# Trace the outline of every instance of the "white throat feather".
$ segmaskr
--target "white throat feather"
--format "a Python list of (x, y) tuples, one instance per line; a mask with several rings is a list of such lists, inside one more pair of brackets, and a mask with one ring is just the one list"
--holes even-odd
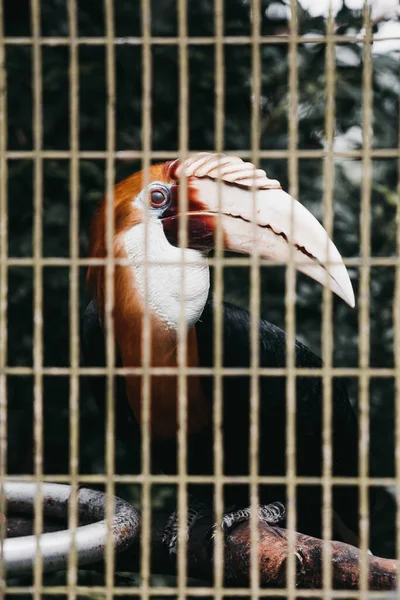
[[(190, 249), (182, 249), (172, 246), (166, 239), (161, 222), (157, 219), (149, 219), (147, 225), (148, 229), (147, 242), (147, 253), (145, 247), (145, 224), (141, 223), (136, 225), (124, 234), (124, 246), (128, 257), (132, 262), (132, 267), (137, 290), (153, 312), (167, 327), (178, 330), (181, 316), (181, 310), (184, 310), (185, 320), (188, 327), (193, 326), (199, 319), (204, 308), (208, 295), (210, 283), (207, 257), (199, 251)], [(182, 277), (183, 285), (184, 307), (181, 301)], [(145, 255), (149, 262), (144, 266)], [(182, 255), (184, 263), (182, 266)]]

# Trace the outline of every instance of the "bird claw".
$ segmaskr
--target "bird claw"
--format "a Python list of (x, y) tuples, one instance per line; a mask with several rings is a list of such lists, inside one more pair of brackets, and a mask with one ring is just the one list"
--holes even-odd
[[(275, 502), (270, 504), (258, 506), (258, 517), (260, 521), (271, 525), (275, 524), (283, 520), (286, 515), (286, 510), (283, 504), (279, 502)], [(221, 528), (225, 534), (229, 533), (232, 528), (243, 522), (249, 521), (251, 517), (251, 508), (240, 509), (238, 511), (227, 513), (224, 517), (221, 523)]]
[[(167, 545), (169, 554), (172, 555), (176, 555), (178, 551), (178, 541), (179, 521), (178, 512), (174, 511), (170, 516), (163, 532), (162, 539), (163, 544)], [(202, 503), (192, 498), (191, 499), (188, 505), (186, 529), (186, 543), (189, 539), (190, 533), (197, 522), (207, 514), (207, 507)]]

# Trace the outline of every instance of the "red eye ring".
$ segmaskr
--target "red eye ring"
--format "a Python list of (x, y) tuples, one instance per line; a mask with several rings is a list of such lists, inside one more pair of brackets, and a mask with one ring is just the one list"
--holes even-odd
[(150, 205), (154, 208), (162, 208), (168, 203), (169, 199), (169, 190), (163, 187), (153, 187), (149, 192), (149, 201)]

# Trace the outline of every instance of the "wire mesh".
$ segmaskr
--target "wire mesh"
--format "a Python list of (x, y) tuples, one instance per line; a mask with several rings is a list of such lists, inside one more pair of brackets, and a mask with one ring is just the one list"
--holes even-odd
[[(0, 28), (0, 430), (0, 481), (6, 477), (7, 376), (34, 376), (35, 474), (17, 477), (23, 481), (72, 483), (69, 528), (77, 528), (77, 485), (106, 485), (108, 523), (113, 519), (115, 485), (140, 483), (142, 508), (141, 567), (139, 587), (115, 587), (114, 572), (115, 566), (111, 530), (106, 551), (106, 586), (78, 586), (76, 553), (71, 549), (67, 586), (44, 586), (40, 554), (35, 564), (34, 587), (7, 586), (7, 594), (34, 593), (35, 597), (68, 593), (70, 600), (79, 595), (138, 595), (192, 596), (321, 597), (320, 590), (296, 590), (295, 538), (296, 524), (296, 490), (298, 485), (319, 485), (323, 486), (324, 597), (332, 597), (332, 567), (329, 543), (332, 536), (332, 485), (360, 485), (361, 583), (359, 593), (334, 591), (335, 597), (357, 597), (368, 590), (369, 487), (385, 485), (397, 486), (399, 496), (399, 410), (396, 422), (396, 477), (370, 477), (368, 470), (369, 438), (369, 379), (396, 377), (396, 399), (400, 392), (400, 321), (395, 309), (395, 366), (391, 368), (371, 368), (369, 356), (370, 271), (372, 266), (391, 266), (396, 268), (395, 308), (400, 299), (400, 231), (397, 235), (397, 256), (371, 257), (371, 195), (372, 159), (377, 158), (400, 159), (400, 148), (372, 148), (371, 135), (372, 112), (372, 41), (396, 39), (373, 35), (369, 6), (364, 7), (364, 33), (356, 35), (335, 35), (331, 10), (324, 35), (299, 35), (296, 0), (291, 0), (290, 30), (288, 36), (260, 35), (260, 0), (252, 0), (252, 31), (250, 36), (224, 36), (223, 0), (214, 0), (215, 36), (188, 37), (186, 0), (178, 0), (178, 37), (152, 37), (150, 0), (141, 0), (142, 36), (117, 38), (114, 29), (114, 1), (105, 0), (106, 37), (79, 37), (77, 31), (77, 2), (69, 0), (69, 35), (65, 37), (40, 37), (40, 0), (31, 0), (32, 37), (7, 37)], [(230, 258), (223, 256), (222, 237), (219, 229), (215, 257), (208, 261), (214, 269), (214, 364), (212, 368), (187, 366), (187, 328), (183, 311), (179, 325), (177, 367), (161, 367), (151, 365), (152, 340), (149, 308), (144, 306), (141, 367), (116, 368), (114, 337), (115, 267), (130, 263), (114, 257), (114, 206), (115, 162), (140, 158), (144, 175), (143, 187), (147, 187), (151, 161), (176, 158), (176, 152), (152, 150), (152, 46), (177, 46), (179, 53), (179, 158), (187, 157), (189, 146), (189, 120), (188, 53), (191, 45), (215, 47), (216, 108), (215, 151), (224, 151), (224, 47), (232, 44), (252, 47), (252, 98), (251, 147), (234, 152), (258, 165), (261, 159), (288, 160), (290, 194), (299, 197), (299, 159), (324, 159), (324, 225), (331, 237), (333, 229), (334, 158), (361, 158), (364, 172), (361, 211), (361, 258), (344, 258), (346, 266), (360, 267), (359, 324), (359, 368), (332, 366), (332, 294), (325, 289), (323, 299), (323, 368), (297, 368), (295, 357), (295, 334), (296, 274), (293, 262), (287, 266), (285, 303), (287, 343), (285, 368), (263, 368), (259, 366), (260, 267), (280, 263), (259, 258), (256, 251), (251, 258)], [(252, 554), (250, 588), (230, 590), (223, 585), (223, 536), (218, 529), (215, 538), (215, 587), (188, 587), (186, 528), (188, 514), (187, 485), (201, 483), (214, 485), (215, 519), (220, 522), (223, 512), (224, 485), (250, 485)], [(286, 484), (287, 493), (289, 544), (286, 590), (260, 590), (257, 552), (259, 535), (256, 517), (259, 489), (262, 484)], [(289, 52), (289, 145), (287, 150), (260, 149), (261, 45), (286, 44)], [(363, 149), (334, 150), (335, 108), (335, 44), (360, 43), (364, 46), (362, 127)], [(300, 149), (298, 141), (298, 46), (303, 43), (325, 43), (326, 94), (325, 127), (326, 142), (324, 149)], [(251, 270), (251, 367), (230, 369), (223, 366), (222, 321), (223, 273), (226, 266), (249, 266)], [(79, 149), (79, 49), (85, 46), (105, 46), (107, 83), (107, 149), (90, 151)], [(65, 150), (43, 150), (42, 48), (49, 46), (67, 46), (70, 53), (70, 148)], [(31, 46), (33, 62), (34, 144), (32, 152), (7, 149), (5, 51), (11, 46)], [(258, 474), (259, 426), (259, 378), (287, 376), (287, 471), (285, 476), (265, 476)], [(116, 75), (115, 70), (115, 48), (125, 45), (142, 47), (142, 149), (133, 151), (116, 151), (115, 138)], [(332, 476), (332, 379), (336, 377), (360, 378), (360, 477)], [(164, 483), (178, 485), (178, 579), (175, 587), (152, 587), (150, 546), (152, 485)], [(104, 260), (79, 257), (79, 161), (86, 159), (106, 159), (107, 192), (107, 256)], [(79, 366), (79, 268), (94, 264), (106, 267), (106, 368), (86, 368)], [(139, 374), (142, 378), (142, 469), (140, 475), (121, 475), (115, 472), (114, 406), (115, 376)], [(223, 376), (251, 376), (250, 475), (223, 475)], [(151, 472), (151, 376), (169, 375), (178, 378), (179, 465), (177, 475), (156, 475)], [(105, 475), (87, 475), (79, 473), (79, 381), (81, 376), (107, 376), (106, 467)], [(34, 303), (34, 358), (32, 368), (7, 365), (7, 279), (9, 266), (33, 267), (35, 284)], [(70, 275), (70, 363), (68, 367), (46, 367), (43, 363), (43, 269), (52, 266), (68, 267)], [(308, 477), (296, 475), (296, 377), (323, 377), (323, 476)], [(70, 475), (44, 475), (43, 470), (43, 377), (47, 375), (70, 378)], [(187, 431), (188, 377), (201, 375), (214, 377), (214, 476), (187, 474)], [(70, 161), (70, 257), (43, 257), (42, 237), (43, 217), (43, 161), (52, 159)], [(8, 256), (7, 229), (7, 161), (26, 159), (34, 161), (34, 256), (21, 258)], [(38, 485), (35, 514), (35, 534), (40, 537), (43, 527), (41, 491)], [(180, 247), (185, 248), (187, 224), (184, 218), (180, 224)], [(181, 301), (184, 306), (184, 276), (182, 280)], [(145, 244), (147, 248), (148, 224), (146, 214)], [(184, 274), (184, 252), (180, 265)], [(181, 202), (188, 202), (184, 192)], [(400, 537), (396, 543), (400, 554)]]

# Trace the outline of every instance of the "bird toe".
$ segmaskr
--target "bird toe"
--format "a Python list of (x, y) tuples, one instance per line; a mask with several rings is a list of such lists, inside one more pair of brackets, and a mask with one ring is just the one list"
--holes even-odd
[[(276, 524), (284, 519), (286, 514), (286, 510), (284, 506), (281, 502), (275, 502), (267, 505), (259, 505), (257, 511), (259, 520), (270, 525)], [(248, 508), (242, 509), (232, 512), (226, 514), (221, 523), (221, 527), (225, 534), (229, 533), (233, 528), (239, 524), (250, 520), (251, 516), (251, 509), (249, 506)]]

